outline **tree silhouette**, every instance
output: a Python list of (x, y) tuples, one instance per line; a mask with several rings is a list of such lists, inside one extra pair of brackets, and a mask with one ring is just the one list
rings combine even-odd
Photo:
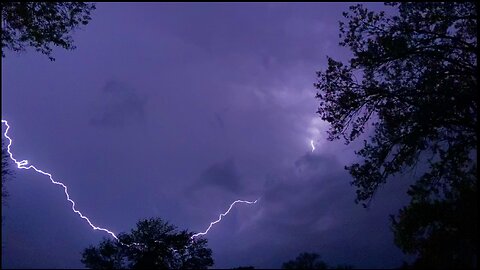
[[(328, 57), (328, 69), (318, 72), (317, 97), (321, 100), (318, 112), (322, 119), (330, 123), (329, 140), (344, 138), (346, 144), (358, 138), (369, 125), (373, 127), (373, 134), (357, 153), (364, 161), (345, 167), (353, 177), (352, 184), (357, 187), (357, 202), (363, 202), (367, 206), (380, 186), (391, 176), (416, 168), (419, 161), (428, 167), (407, 192), (412, 198), (410, 205), (399, 212), (398, 219), (392, 218), (397, 243), (406, 252), (430, 258), (437, 257), (450, 261), (450, 265), (463, 259), (463, 265), (475, 266), (476, 244), (473, 248), (470, 243), (478, 239), (476, 232), (472, 236), (472, 228), (477, 228), (476, 201), (476, 195), (477, 94), (477, 4), (473, 2), (456, 3), (388, 3), (398, 9), (398, 15), (388, 16), (383, 12), (370, 11), (360, 5), (350, 7), (350, 11), (343, 13), (349, 23), (340, 23), (340, 45), (350, 48), (354, 56), (345, 64)], [(467, 219), (458, 217), (458, 213), (470, 214)], [(458, 241), (451, 241), (454, 236), (459, 236)], [(469, 200), (473, 205), (462, 203)], [(460, 251), (463, 255), (456, 259)]]
[(82, 25), (87, 25), (91, 18), (90, 15), (91, 11), (95, 9), (95, 5), (90, 3), (74, 2), (3, 2), (1, 6), (2, 12), (2, 57), (5, 56), (5, 49), (16, 51), (24, 51), (27, 46), (33, 47), (38, 51), (48, 56), (50, 60), (56, 60), (51, 56), (52, 46), (58, 46), (68, 50), (74, 49), (73, 40), (70, 33)]
[(320, 260), (320, 256), (318, 254), (314, 253), (300, 253), (296, 258), (296, 259), (283, 263), (282, 268), (283, 269), (327, 269), (327, 265), (324, 261)]
[(320, 260), (320, 254), (304, 252), (300, 254), (293, 260), (283, 263), (282, 269), (352, 269), (352, 266), (346, 265), (340, 265), (336, 267), (332, 267), (327, 265), (323, 260)]
[(464, 181), (446, 194), (444, 200), (426, 200), (418, 197), (408, 206), (402, 209), (397, 218), (391, 216), (394, 230), (395, 243), (407, 253), (418, 254), (418, 259), (411, 265), (415, 268), (456, 269), (464, 269), (475, 268), (477, 255), (478, 233), (478, 217), (477, 192), (476, 179), (471, 177), (470, 181)]
[(123, 233), (118, 236), (120, 241), (105, 239), (96, 247), (90, 246), (83, 251), (81, 261), (86, 267), (94, 269), (177, 269), (205, 269), (213, 264), (212, 253), (210, 249), (206, 247), (207, 243), (206, 239), (197, 239), (191, 240), (192, 233), (185, 230), (178, 232), (175, 226), (169, 224), (158, 218), (152, 219), (139, 220), (136, 229), (132, 229), (130, 234)]
[(8, 192), (6, 188), (5, 181), (11, 177), (12, 177), (14, 172), (11, 168), (9, 154), (8, 154), (6, 146), (4, 144), (3, 137), (2, 139), (2, 161), (1, 159), (2, 165), (2, 174), (1, 172), (2, 180), (2, 194), (1, 192), (2, 200), (2, 204), (5, 204), (5, 200), (8, 196)]

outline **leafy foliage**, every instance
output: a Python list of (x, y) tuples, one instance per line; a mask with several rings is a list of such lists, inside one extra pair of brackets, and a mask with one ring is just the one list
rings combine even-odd
[[(380, 186), (390, 177), (416, 167), (419, 161), (429, 166), (426, 170), (409, 189), (408, 194), (412, 197), (411, 205), (401, 210), (397, 220), (392, 218), (397, 244), (406, 252), (416, 254), (427, 261), (436, 256), (450, 261), (451, 265), (461, 260), (471, 267), (476, 251), (468, 237), (479, 238), (471, 231), (478, 226), (478, 216), (474, 207), (462, 202), (466, 200), (476, 205), (476, 195), (477, 133), (477, 4), (473, 2), (456, 3), (386, 3), (399, 10), (396, 15), (387, 16), (385, 12), (372, 12), (360, 5), (353, 6), (344, 15), (348, 22), (340, 22), (340, 45), (350, 48), (354, 55), (346, 64), (328, 57), (328, 68), (324, 71), (317, 72), (318, 80), (315, 85), (320, 103), (318, 111), (322, 119), (330, 123), (329, 140), (344, 138), (346, 145), (358, 138), (370, 126), (374, 127), (369, 140), (364, 140), (364, 147), (356, 152), (363, 161), (345, 167), (353, 177), (352, 184), (357, 187), (357, 202), (363, 202), (367, 206)], [(467, 219), (456, 216), (460, 213), (470, 214)], [(458, 235), (459, 241), (452, 241)]]
[(298, 255), (296, 259), (283, 263), (282, 268), (283, 269), (327, 269), (327, 265), (324, 261), (320, 260), (320, 256), (318, 254), (314, 253), (309, 253), (305, 252)]
[(90, 246), (83, 251), (82, 258), (82, 262), (86, 267), (96, 269), (180, 269), (205, 269), (209, 266), (213, 265), (212, 253), (210, 249), (206, 247), (207, 239), (199, 239), (189, 240), (193, 233), (185, 231), (177, 232), (175, 227), (159, 219), (140, 220), (137, 224), (137, 228), (132, 230), (130, 234), (120, 234), (118, 237), (120, 241), (105, 239), (100, 243), (98, 247)]
[(445, 199), (426, 200), (419, 198), (413, 199), (410, 205), (402, 209), (397, 217), (391, 217), (393, 225), (396, 244), (406, 252), (412, 254), (419, 254), (418, 259), (414, 264), (414, 268), (457, 269), (468, 269), (473, 267), (476, 254), (478, 239), (478, 214), (476, 178), (474, 170), (468, 179), (460, 183), (445, 195)]
[(1, 6), (2, 10), (2, 57), (5, 57), (5, 49), (16, 51), (24, 51), (27, 46), (33, 47), (38, 51), (48, 56), (50, 60), (55, 60), (51, 55), (52, 50), (52, 46), (58, 46), (68, 50), (75, 49), (70, 33), (82, 25), (86, 25), (90, 20), (91, 11), (95, 9), (95, 5), (90, 3), (74, 2), (3, 2)]
[(375, 191), (388, 177), (397, 173), (406, 167), (415, 165), (422, 151), (428, 151), (431, 155), (431, 172), (423, 177), (423, 181), (431, 182), (433, 188), (442, 181), (454, 181), (451, 176), (461, 174), (472, 162), (472, 149), (476, 149), (477, 102), (476, 95), (477, 80), (476, 51), (477, 46), (476, 3), (393, 3), (399, 7), (400, 16), (386, 17), (384, 12), (376, 13), (368, 10), (359, 5), (351, 7), (351, 13), (343, 13), (349, 21), (348, 25), (341, 23), (341, 45), (350, 47), (354, 55), (347, 65), (329, 58), (327, 71), (318, 73), (317, 96), (321, 101), (318, 112), (322, 119), (330, 123), (329, 139), (333, 140), (343, 136), (348, 144), (362, 134), (366, 125), (370, 123), (375, 127), (374, 135), (357, 154), (364, 158), (364, 164), (354, 164), (347, 168), (356, 180), (352, 183), (358, 187), (358, 201), (364, 201), (372, 197)]
[(1, 192), (2, 200), (2, 204), (6, 203), (5, 202), (5, 198), (8, 197), (8, 193), (6, 187), (5, 182), (8, 178), (12, 177), (14, 172), (12, 171), (11, 166), (9, 155), (7, 151), (7, 148), (5, 147), (3, 139), (2, 140), (2, 174), (1, 172), (2, 180), (2, 194)]
[(332, 267), (327, 265), (323, 260), (320, 260), (320, 254), (304, 252), (298, 255), (295, 260), (291, 260), (282, 264), (282, 269), (351, 269), (354, 267), (347, 265), (340, 265), (336, 267)]

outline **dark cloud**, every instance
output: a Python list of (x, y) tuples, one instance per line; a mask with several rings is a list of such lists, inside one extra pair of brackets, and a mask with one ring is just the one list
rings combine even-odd
[(220, 128), (225, 128), (225, 124), (222, 116), (217, 112), (214, 113), (216, 114), (214, 114), (216, 122)]
[(94, 126), (115, 127), (119, 127), (139, 121), (143, 120), (145, 116), (145, 107), (147, 99), (141, 96), (132, 88), (128, 84), (117, 81), (108, 81), (102, 89), (102, 94), (99, 100), (101, 103), (101, 108), (97, 110), (97, 116), (95, 116), (90, 119), (90, 123)]
[(237, 166), (233, 158), (230, 158), (223, 161), (215, 163), (210, 166), (203, 171), (200, 176), (198, 180), (190, 189), (196, 191), (201, 191), (204, 189), (212, 188), (219, 189), (223, 192), (230, 192), (234, 194), (238, 194), (245, 190), (242, 181), (243, 179), (237, 168)]

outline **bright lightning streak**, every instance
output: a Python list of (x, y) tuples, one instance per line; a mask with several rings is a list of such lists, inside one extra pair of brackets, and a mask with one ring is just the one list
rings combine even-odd
[(115, 234), (111, 231), (107, 229), (96, 226), (91, 222), (89, 218), (85, 216), (79, 211), (75, 209), (75, 203), (70, 197), (67, 186), (60, 182), (55, 181), (50, 173), (45, 172), (39, 169), (32, 165), (27, 166), (28, 162), (27, 160), (17, 161), (13, 156), (10, 149), (11, 148), (12, 140), (8, 135), (8, 130), (9, 132), (10, 127), (7, 121), (2, 119), (1, 121), (6, 125), (6, 129), (4, 135), (8, 140), (9, 142), (7, 147), (7, 151), (11, 160), (14, 161), (19, 169), (29, 170), (32, 169), (39, 173), (49, 177), (52, 183), (58, 185), (62, 186), (67, 199), (72, 205), (72, 210), (77, 214), (83, 219), (86, 220), (92, 229), (102, 231), (108, 233), (118, 241), (119, 240)]
[[(28, 160), (17, 161), (13, 156), (11, 151), (12, 139), (8, 136), (8, 132), (10, 128), (8, 121), (2, 119), (1, 121), (6, 125), (6, 129), (3, 135), (7, 138), (9, 142), (7, 146), (7, 151), (11, 160), (14, 161), (17, 166), (17, 168), (21, 169), (28, 170), (32, 169), (39, 173), (43, 175), (48, 176), (52, 183), (58, 185), (62, 186), (67, 199), (72, 205), (72, 210), (88, 223), (92, 229), (101, 231), (105, 232), (109, 234), (123, 245), (125, 245), (129, 247), (133, 245), (139, 246), (142, 244), (138, 243), (126, 244), (122, 243), (114, 233), (108, 229), (96, 226), (91, 222), (89, 218), (85, 216), (79, 211), (75, 209), (75, 203), (70, 197), (68, 191), (68, 187), (64, 184), (60, 182), (55, 181), (50, 173), (45, 172), (39, 169), (32, 165), (28, 165)], [(191, 239), (199, 236), (206, 235), (212, 227), (215, 224), (221, 221), (222, 217), (226, 216), (230, 211), (236, 203), (240, 203), (253, 204), (257, 203), (258, 199), (252, 202), (241, 200), (237, 200), (233, 202), (225, 213), (220, 215), (218, 220), (211, 222), (209, 226), (206, 231), (192, 235)]]
[(236, 203), (255, 204), (260, 199), (258, 199), (252, 202), (251, 201), (237, 200), (233, 202), (225, 213), (219, 215), (219, 218), (215, 221), (211, 222), (208, 228), (203, 232), (198, 233), (191, 236), (191, 240), (192, 239), (196, 237), (206, 235), (212, 227), (214, 225), (222, 220), (222, 217), (226, 216), (230, 211)]
[(312, 139), (310, 142), (312, 149), (312, 153), (315, 149), (314, 142)]

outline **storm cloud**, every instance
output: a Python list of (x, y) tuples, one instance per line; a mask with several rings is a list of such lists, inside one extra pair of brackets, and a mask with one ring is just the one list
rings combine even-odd
[(116, 81), (108, 81), (103, 88), (102, 94), (98, 99), (101, 103), (96, 110), (98, 114), (90, 119), (90, 123), (94, 126), (117, 127), (124, 126), (125, 124), (143, 120), (145, 116), (145, 105), (147, 100), (146, 97), (142, 97), (126, 84)]

